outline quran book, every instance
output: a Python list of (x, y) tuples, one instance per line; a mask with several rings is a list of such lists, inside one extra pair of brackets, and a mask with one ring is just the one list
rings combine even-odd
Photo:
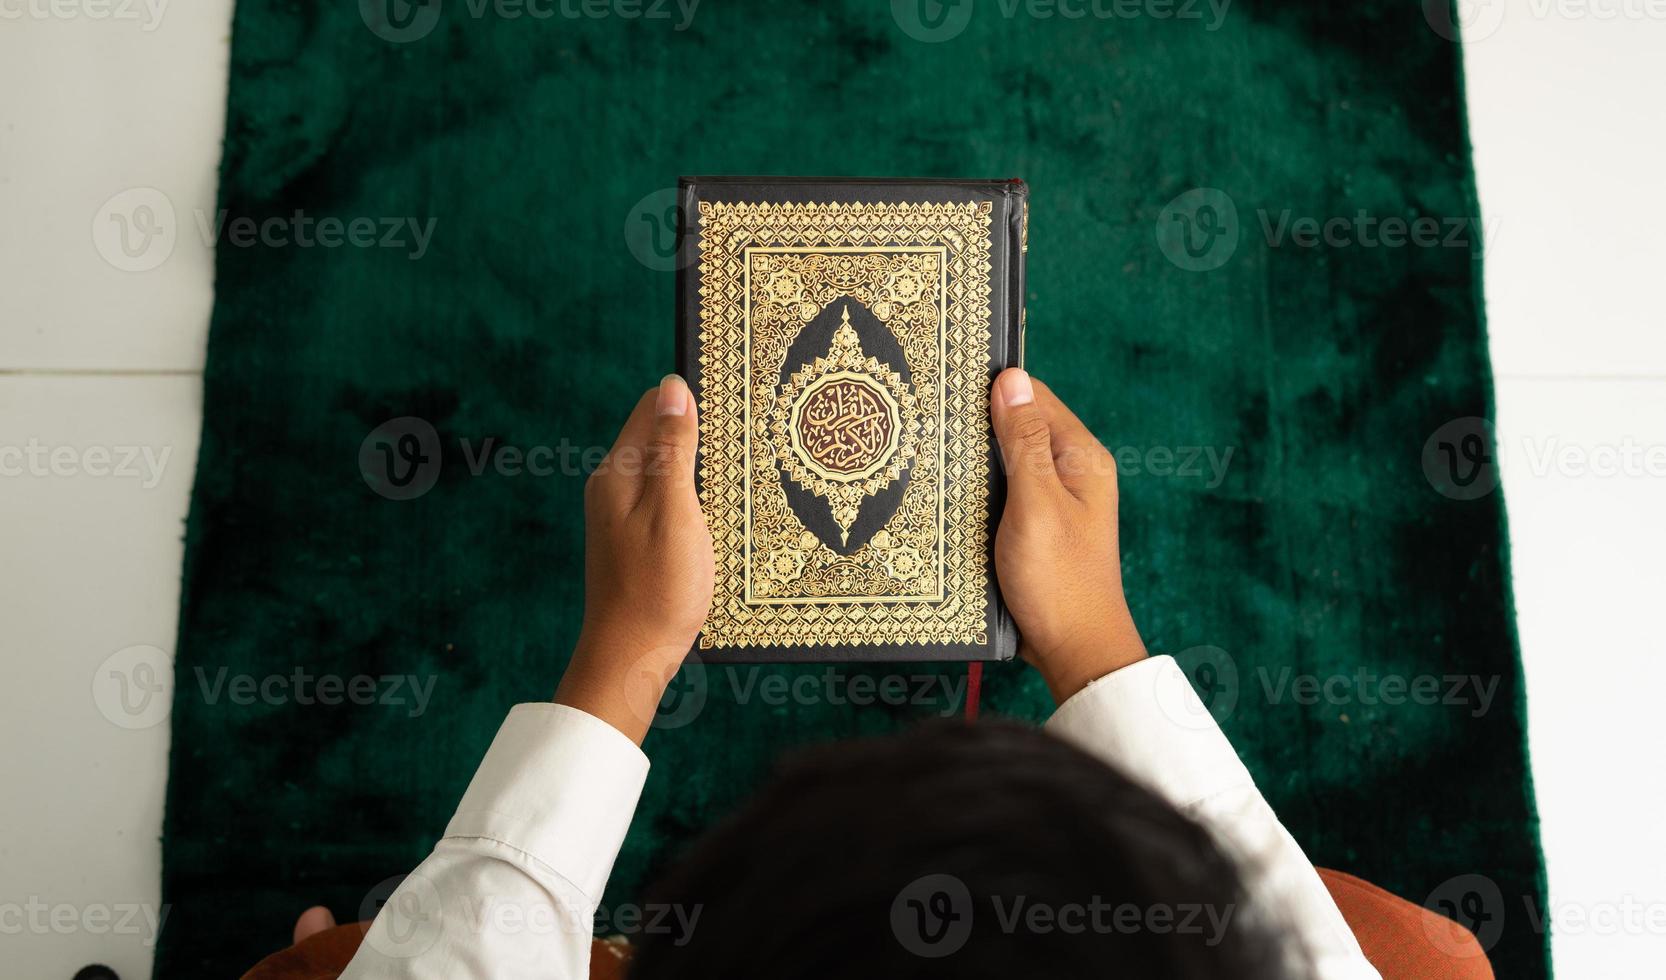
[(695, 652), (705, 659), (754, 662), (1006, 660), (1017, 651), (1016, 629), (1001, 600), (993, 563), (994, 533), (1004, 499), (1004, 482), (988, 411), (993, 376), (1021, 361), (1028, 188), (1020, 181), (739, 178), (684, 178), (679, 185), (678, 359), (696, 397), (701, 431), (696, 483), (717, 558), (715, 596)]

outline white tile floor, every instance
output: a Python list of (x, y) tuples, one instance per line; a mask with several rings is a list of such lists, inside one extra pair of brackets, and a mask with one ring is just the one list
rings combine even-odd
[(1666, 10), (1603, 0), (1578, 5), (1557, 0), (1493, 2), (1493, 33), (1465, 47), (1472, 143), (1483, 213), (1493, 233), (1484, 271), (1520, 635), (1529, 696), (1529, 731), (1550, 881), (1550, 922), (1557, 973), (1578, 980), (1656, 976), (1666, 956), (1666, 769), (1655, 756), (1661, 741), (1657, 697), (1666, 687), (1660, 614), (1666, 591), (1666, 309), (1658, 288), (1666, 260), (1666, 177), (1660, 167), (1666, 148)]
[(197, 209), (213, 214), (224, 110), (231, 0), (162, 6), (162, 19), (142, 20), (92, 20), (71, 3), (0, 24), (0, 299), (0, 449), (36, 454), (0, 456), (0, 657), (8, 671), (0, 692), (0, 897), (0, 975), (65, 980), (89, 962), (104, 962), (127, 980), (147, 978), (160, 907), (160, 834), (169, 735), (163, 696), (132, 690), (126, 712), (104, 662), (125, 649), (129, 676), (143, 680), (140, 662), (167, 679), (177, 617), (183, 522), (192, 483), (201, 415), (201, 373), (212, 294), (212, 252), (198, 234), (179, 234), (163, 264), (144, 272), (123, 269), (164, 255), (161, 239), (133, 263), (121, 250), (103, 203), (136, 187), (158, 188), (187, 230)]
[[(146, 978), (159, 900), (159, 835), (168, 732), (155, 698), (113, 687), (102, 664), (115, 654), (165, 672), (175, 630), (181, 543), (200, 420), (200, 374), (210, 299), (210, 253), (192, 229), (196, 210), (213, 213), (231, 0), (165, 7), (160, 23), (27, 18), (0, 29), (0, 267), (0, 447), (40, 448), (0, 476), (0, 649), (10, 670), (0, 700), (0, 959), (8, 975), (64, 979), (89, 961), (106, 961), (129, 980)], [(1481, 0), (1476, 13), (1493, 31), (1466, 47), (1472, 130), (1484, 212), (1493, 235), (1486, 282), (1520, 625), (1530, 694), (1532, 744), (1551, 878), (1557, 971), (1582, 980), (1639, 976), (1666, 959), (1666, 787), (1658, 758), (1658, 698), (1666, 683), (1658, 619), (1666, 584), (1666, 449), (1666, 411), (1666, 323), (1657, 282), (1666, 263), (1662, 163), (1666, 156), (1666, 22), (1628, 0)], [(168, 261), (148, 272), (122, 271), (125, 258), (100, 206), (135, 186), (160, 189), (181, 230)], [(1606, 473), (1610, 452), (1624, 471), (1627, 446), (1639, 452), (1630, 472)]]
[[(164, 698), (130, 720), (109, 698), (112, 680), (98, 669), (108, 657), (134, 645), (170, 651), (174, 643), (183, 514), (190, 493), (200, 420), (200, 376), (0, 376), (0, 447), (41, 447), (40, 475), (0, 476), (0, 514), (4, 514), (0, 594), (5, 596), (3, 643), (7, 682), (0, 686), (0, 727), (7, 749), (0, 757), (0, 898), (12, 918), (0, 921), (0, 974), (66, 980), (90, 961), (107, 962), (125, 978), (149, 976), (149, 923), (159, 902), (160, 834), (169, 732), (160, 711)], [(40, 904), (72, 908), (78, 922), (54, 925)], [(152, 669), (166, 672), (166, 658), (153, 654)], [(131, 467), (119, 466), (130, 449), (138, 452)], [(26, 459), (8, 462), (12, 471), (31, 465)], [(146, 727), (120, 728), (112, 719)]]
[[(1551, 380), (1516, 376), (1499, 382), (1499, 433), (1511, 527), (1519, 626), (1527, 672), (1531, 745), (1551, 887), (1550, 906), (1555, 958), (1561, 975), (1580, 979), (1655, 976), (1666, 955), (1666, 782), (1654, 751), (1662, 743), (1657, 695), (1666, 689), (1666, 668), (1659, 628), (1666, 576), (1666, 380), (1665, 376), (1649, 380)], [(1656, 447), (1651, 476), (1604, 475), (1610, 452), (1630, 445)]]

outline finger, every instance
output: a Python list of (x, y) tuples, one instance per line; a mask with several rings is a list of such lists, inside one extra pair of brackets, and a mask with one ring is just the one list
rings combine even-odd
[(337, 923), (333, 914), (328, 908), (321, 906), (313, 906), (304, 911), (298, 918), (293, 928), (292, 934), (293, 942), (297, 944), (319, 933), (336, 927)]
[(652, 431), (655, 415), (655, 406), (659, 389), (657, 386), (648, 389), (641, 397), (621, 429), (611, 450), (610, 455), (618, 454), (620, 450), (629, 447), (634, 447), (639, 450), (645, 445)]
[(993, 423), (1007, 473), (1009, 500), (1022, 507), (1025, 500), (1054, 494), (1063, 490), (1054, 464), (1052, 434), (1048, 418), (1036, 400), (1034, 387), (1028, 374), (1020, 368), (1008, 368), (997, 377), (991, 396)]
[(664, 377), (656, 393), (653, 424), (646, 443), (644, 492), (643, 499), (654, 501), (660, 505), (689, 503), (694, 500), (694, 469), (698, 440), (698, 420), (693, 396), (686, 382), (673, 373)]
[(586, 499), (613, 504), (622, 501), (627, 507), (633, 505), (639, 494), (643, 465), (644, 446), (652, 429), (657, 388), (650, 388), (640, 399), (622, 427), (612, 447), (591, 475), (586, 486)]
[(1055, 469), (1063, 486), (1079, 499), (1091, 493), (1116, 493), (1115, 460), (1077, 415), (1043, 382), (1033, 379), (1036, 401), (1049, 424)]

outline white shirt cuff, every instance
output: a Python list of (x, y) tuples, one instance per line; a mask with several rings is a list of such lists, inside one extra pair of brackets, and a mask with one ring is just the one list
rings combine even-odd
[(1182, 809), (1225, 790), (1252, 783), (1250, 776), (1207, 708), (1200, 701), (1185, 674), (1171, 656), (1153, 656), (1101, 677), (1064, 702), (1045, 725), (1045, 729), (1105, 761)]
[(499, 730), (447, 828), (446, 838), (487, 838), (525, 852), (567, 879), (593, 902), (599, 901), (648, 775), (649, 762), (638, 746), (612, 726), (578, 709), (552, 703), (515, 705)]

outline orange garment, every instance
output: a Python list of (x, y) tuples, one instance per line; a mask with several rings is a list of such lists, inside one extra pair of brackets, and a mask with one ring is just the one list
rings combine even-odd
[(1461, 925), (1433, 911), (1417, 905), (1352, 875), (1323, 868), (1317, 870), (1368, 959), (1385, 980), (1492, 980), (1494, 973), (1477, 938)]

